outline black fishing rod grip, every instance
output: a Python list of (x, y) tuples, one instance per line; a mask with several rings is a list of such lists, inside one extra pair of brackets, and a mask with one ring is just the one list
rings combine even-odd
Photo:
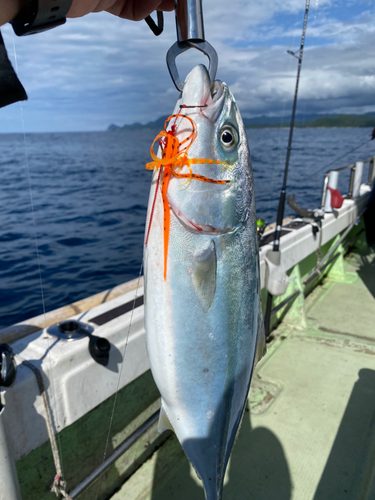
[(277, 217), (276, 222), (276, 226), (274, 235), (274, 239), (273, 250), (278, 252), (279, 248), (281, 231), (283, 221), (285, 205), (286, 194), (286, 190), (284, 186), (280, 193), (280, 194)]

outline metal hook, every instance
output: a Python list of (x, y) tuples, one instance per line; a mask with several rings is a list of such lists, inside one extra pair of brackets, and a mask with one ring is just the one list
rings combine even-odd
[(189, 41), (185, 41), (183, 42), (177, 42), (168, 50), (166, 58), (167, 66), (173, 82), (178, 91), (182, 92), (184, 87), (184, 82), (181, 81), (176, 64), (176, 57), (191, 48), (195, 48), (205, 54), (209, 60), (209, 68), (208, 70), (211, 82), (215, 81), (218, 63), (218, 57), (214, 48), (206, 41), (195, 42)]
[(167, 52), (167, 65), (172, 79), (178, 91), (183, 91), (184, 84), (180, 79), (175, 60), (178, 55), (192, 48), (194, 48), (204, 53), (209, 58), (209, 75), (212, 83), (215, 80), (218, 63), (218, 57), (214, 48), (205, 40), (204, 33), (203, 15), (202, 8), (202, 0), (176, 0), (176, 19), (177, 41)]

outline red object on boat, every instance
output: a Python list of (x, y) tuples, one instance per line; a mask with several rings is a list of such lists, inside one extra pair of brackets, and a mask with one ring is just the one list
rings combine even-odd
[(337, 209), (341, 208), (343, 203), (344, 199), (341, 195), (340, 191), (339, 191), (328, 186), (327, 186), (330, 191), (331, 195), (331, 206), (333, 209)]

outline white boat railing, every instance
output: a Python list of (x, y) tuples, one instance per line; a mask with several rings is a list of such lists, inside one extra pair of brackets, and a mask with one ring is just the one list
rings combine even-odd
[(375, 174), (375, 157), (370, 157), (370, 158), (360, 161), (355, 162), (345, 166), (336, 168), (330, 171), (325, 173), (324, 177), (321, 203), (321, 207), (326, 212), (331, 212), (330, 197), (330, 193), (327, 188), (337, 189), (338, 181), (340, 172), (342, 172), (350, 169), (350, 175), (348, 191), (345, 197), (347, 199), (356, 199), (360, 194), (360, 187), (362, 183), (364, 166), (368, 164), (367, 186), (371, 186), (374, 180)]
[[(12, 345), (18, 364), (18, 372), (15, 384), (6, 394), (7, 410), (1, 417), (6, 419), (7, 437), (14, 454), (13, 461), (19, 460), (46, 441), (48, 436), (44, 419), (44, 410), (34, 374), (23, 361), (32, 362), (40, 372), (53, 400), (51, 412), (55, 426), (59, 431), (70, 425), (148, 370), (149, 366), (145, 343), (143, 293), (143, 284), (140, 280), (135, 286), (126, 287), (126, 292), (108, 301), (74, 314), (70, 311), (68, 316), (59, 319), (84, 321), (93, 327), (96, 336), (105, 337), (112, 344), (108, 365), (104, 367), (93, 360), (88, 349), (88, 337), (75, 342), (65, 341), (50, 336), (48, 329), (36, 331), (29, 335), (21, 335)], [(336, 237), (336, 242), (332, 248), (332, 256), (322, 260), (324, 266), (337, 257), (334, 252), (346, 234), (355, 224), (367, 205), (375, 172), (373, 157), (332, 171), (325, 176), (325, 193), (328, 186), (328, 176), (333, 172), (352, 169), (349, 191), (341, 208), (333, 213), (327, 213), (322, 221), (318, 238), (310, 223), (302, 222), (300, 226), (284, 226), (287, 231), (280, 241), (281, 257), (280, 266), (287, 271)], [(260, 248), (260, 263), (261, 285), (265, 287), (267, 253), (273, 249), (271, 243)], [(291, 294), (276, 306), (275, 313), (303, 291), (291, 290)], [(363, 173), (363, 164), (369, 164), (368, 181), (361, 184)], [(122, 372), (120, 368), (125, 358), (126, 369)], [(357, 194), (355, 187), (358, 181), (360, 186)], [(313, 280), (316, 276), (310, 275), (307, 280)], [(86, 389), (95, 386), (95, 392)], [(101, 470), (92, 472), (95, 477)], [(79, 488), (79, 492), (84, 488), (83, 483)], [(128, 449), (125, 443), (121, 449)], [(89, 477), (84, 483), (89, 484)]]

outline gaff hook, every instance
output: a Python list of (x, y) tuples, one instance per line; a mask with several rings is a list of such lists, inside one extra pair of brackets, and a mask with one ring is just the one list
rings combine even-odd
[(192, 48), (199, 50), (205, 54), (209, 60), (209, 68), (208, 70), (211, 82), (215, 80), (218, 63), (218, 57), (214, 48), (205, 40), (204, 33), (203, 15), (202, 8), (202, 0), (176, 0), (176, 19), (177, 41), (168, 51), (166, 56), (167, 66), (172, 79), (177, 89), (182, 92), (184, 85), (179, 76), (176, 64), (176, 57), (180, 54)]

